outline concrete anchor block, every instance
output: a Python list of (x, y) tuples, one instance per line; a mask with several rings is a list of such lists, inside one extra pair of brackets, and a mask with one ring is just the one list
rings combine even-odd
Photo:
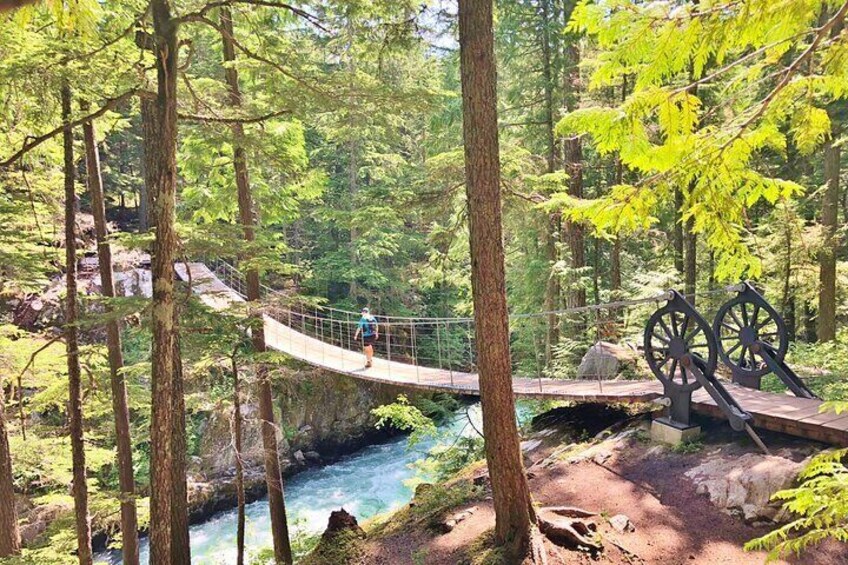
[(665, 418), (660, 418), (652, 421), (650, 436), (653, 441), (674, 445), (695, 440), (701, 435), (701, 426), (693, 426), (683, 427), (675, 425)]

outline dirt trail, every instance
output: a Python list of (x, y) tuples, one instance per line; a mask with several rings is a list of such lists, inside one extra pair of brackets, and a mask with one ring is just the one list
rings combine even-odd
[[(601, 513), (597, 520), (605, 545), (605, 551), (596, 557), (554, 546), (549, 547), (551, 563), (663, 564), (734, 565), (764, 563), (765, 552), (745, 552), (742, 548), (745, 542), (768, 531), (768, 527), (754, 527), (719, 510), (704, 496), (696, 494), (695, 485), (683, 474), (701, 460), (703, 454), (678, 454), (634, 439), (626, 441), (625, 446), (598, 460), (590, 458), (570, 463), (567, 457), (548, 466), (531, 466), (530, 486), (535, 499), (540, 506), (555, 505), (577, 506)], [(476, 504), (478, 511), (458, 525), (452, 532), (442, 535), (419, 531), (404, 531), (379, 540), (369, 540), (362, 563), (385, 564), (446, 565), (467, 562), (467, 548), (495, 523), (490, 499), (456, 508), (455, 512)], [(827, 543), (799, 558), (775, 562), (803, 565), (832, 565), (848, 563), (848, 549), (835, 543)], [(624, 513), (636, 527), (635, 532), (619, 533), (610, 526), (606, 518)], [(534, 452), (533, 460), (541, 461), (551, 451), (542, 449), (542, 453)]]

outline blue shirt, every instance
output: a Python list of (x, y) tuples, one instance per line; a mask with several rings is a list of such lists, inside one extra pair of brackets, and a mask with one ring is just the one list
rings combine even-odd
[(376, 328), (377, 322), (375, 318), (369, 314), (361, 317), (358, 323), (358, 328), (362, 333), (363, 337), (369, 337), (374, 336), (376, 332), (371, 329)]

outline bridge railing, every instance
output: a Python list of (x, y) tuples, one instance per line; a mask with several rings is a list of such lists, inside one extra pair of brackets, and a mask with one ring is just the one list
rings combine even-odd
[[(514, 375), (538, 378), (541, 384), (543, 378), (572, 378), (595, 379), (609, 378), (609, 369), (599, 364), (581, 364), (585, 354), (595, 344), (619, 344), (632, 351), (633, 366), (638, 365), (645, 322), (656, 308), (666, 300), (667, 293), (652, 296), (538, 313), (510, 315), (510, 343)], [(379, 325), (380, 338), (374, 345), (376, 357), (415, 366), (441, 369), (451, 374), (476, 372), (477, 350), (474, 320), (468, 317), (429, 318), (381, 315), (373, 312)], [(353, 351), (361, 351), (363, 337), (355, 338), (360, 313), (309, 302), (262, 285), (262, 291), (266, 314), (278, 322), (320, 342)], [(246, 299), (246, 283), (244, 275), (230, 263), (219, 259), (212, 259), (204, 262), (225, 284)], [(698, 296), (713, 297), (727, 290), (719, 289)], [(651, 378), (646, 370), (641, 375), (636, 368), (634, 377)]]

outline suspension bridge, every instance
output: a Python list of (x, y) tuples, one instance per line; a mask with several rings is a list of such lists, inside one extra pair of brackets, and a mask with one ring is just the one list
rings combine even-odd
[[(848, 413), (821, 412), (821, 399), (766, 392), (735, 383), (719, 384), (712, 374), (715, 370), (716, 345), (728, 338), (719, 332), (719, 340), (693, 321), (688, 331), (689, 314), (672, 311), (670, 319), (660, 317), (645, 335), (648, 360), (657, 378), (636, 380), (566, 379), (545, 377), (545, 353), (542, 346), (545, 329), (551, 318), (572, 317), (585, 333), (594, 329), (598, 342), (607, 335), (610, 320), (631, 319), (630, 326), (640, 325), (650, 311), (667, 301), (671, 306), (673, 295), (665, 294), (656, 297), (597, 305), (548, 313), (510, 316), (512, 332), (530, 337), (514, 341), (511, 347), (529, 349), (530, 364), (515, 368), (514, 375), (530, 372), (536, 375), (513, 377), (514, 395), (525, 398), (608, 403), (674, 402), (669, 411), (680, 414), (682, 409), (720, 418), (727, 417), (737, 430), (743, 424), (838, 445), (848, 445)], [(322, 305), (294, 303), (293, 298), (263, 286), (264, 332), (268, 347), (315, 366), (358, 379), (429, 391), (479, 396), (479, 382), (475, 367), (475, 342), (473, 318), (423, 318), (396, 316), (378, 316), (380, 332), (372, 368), (365, 368), (360, 342), (354, 338), (360, 314)], [(174, 267), (179, 278), (188, 283), (208, 307), (223, 311), (245, 302), (246, 285), (243, 275), (227, 262), (215, 261), (179, 263)], [(719, 351), (737, 372), (748, 374), (755, 366), (760, 377), (764, 363), (757, 364), (750, 342), (739, 357), (728, 347)], [(709, 380), (697, 379), (685, 358), (700, 348), (706, 348), (702, 355), (711, 361)], [(708, 336), (707, 341), (688, 346), (694, 335)], [(659, 358), (651, 349), (653, 342), (659, 343)], [(760, 324), (756, 310), (751, 326)], [(751, 313), (743, 309), (746, 324)], [(785, 343), (776, 344), (785, 354)], [(742, 336), (748, 330), (736, 328)]]

